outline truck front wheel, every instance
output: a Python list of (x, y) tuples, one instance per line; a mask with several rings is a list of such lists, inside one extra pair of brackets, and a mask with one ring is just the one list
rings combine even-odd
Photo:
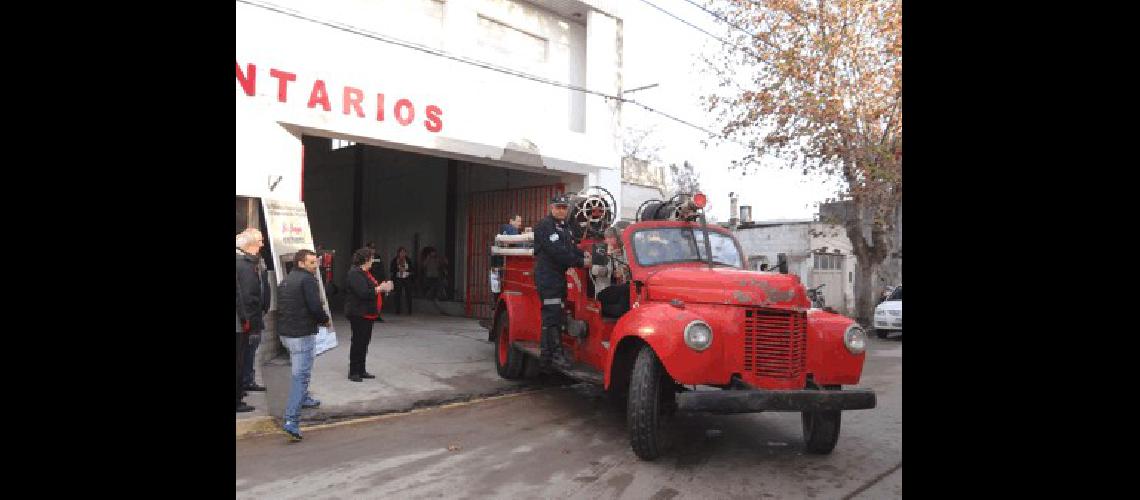
[(523, 376), (524, 369), (525, 355), (512, 346), (509, 331), (509, 316), (504, 308), (499, 311), (495, 325), (498, 331), (496, 341), (495, 361), (498, 374), (504, 379), (515, 380)]
[(841, 411), (822, 411), (818, 412), (802, 412), (803, 431), (806, 451), (813, 454), (830, 454), (836, 445), (840, 431), (841, 423)]
[(638, 354), (632, 370), (628, 392), (627, 419), (631, 445), (635, 453), (643, 460), (652, 461), (665, 452), (669, 446), (668, 423), (676, 408), (676, 395), (673, 382), (664, 369), (652, 349), (647, 345), (642, 347)]
[[(841, 426), (841, 411), (818, 411), (816, 412), (802, 412), (803, 433), (806, 452), (813, 454), (831, 454), (838, 440)], [(838, 390), (841, 386), (824, 386), (825, 389)], [(819, 389), (813, 384), (809, 384), (808, 389)]]

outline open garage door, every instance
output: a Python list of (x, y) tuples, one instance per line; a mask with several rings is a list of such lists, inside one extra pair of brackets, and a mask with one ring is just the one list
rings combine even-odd
[(465, 313), (468, 317), (489, 318), (492, 310), (489, 282), (490, 260), (490, 248), (499, 229), (514, 214), (522, 215), (524, 227), (532, 227), (547, 214), (550, 198), (555, 194), (564, 192), (564, 184), (560, 184), (503, 190), (473, 192), (469, 198), (468, 215), (468, 231), (466, 276)]

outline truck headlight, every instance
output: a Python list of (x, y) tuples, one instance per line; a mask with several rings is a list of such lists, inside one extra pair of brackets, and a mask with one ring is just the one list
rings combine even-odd
[(853, 354), (859, 354), (864, 352), (866, 347), (866, 335), (862, 327), (856, 323), (852, 323), (844, 332), (844, 343), (847, 349)]
[(684, 340), (687, 346), (696, 351), (702, 351), (706, 349), (711, 345), (712, 339), (712, 331), (710, 326), (702, 320), (694, 320), (687, 325), (684, 331)]

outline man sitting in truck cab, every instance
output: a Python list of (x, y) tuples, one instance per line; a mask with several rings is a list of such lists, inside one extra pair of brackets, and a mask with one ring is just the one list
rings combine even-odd
[(608, 227), (604, 233), (607, 258), (604, 264), (596, 264), (591, 267), (591, 275), (595, 284), (595, 296), (601, 303), (601, 316), (613, 318), (619, 317), (630, 310), (629, 297), (628, 271), (623, 263), (626, 259), (620, 237), (620, 230), (615, 227)]

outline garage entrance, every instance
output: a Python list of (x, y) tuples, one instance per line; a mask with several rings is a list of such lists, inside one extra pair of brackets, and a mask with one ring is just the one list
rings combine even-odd
[(489, 287), (490, 249), (501, 226), (515, 214), (521, 215), (524, 228), (533, 226), (547, 214), (549, 200), (554, 194), (564, 192), (564, 185), (560, 183), (555, 185), (471, 193), (468, 208), (468, 228), (467, 263), (465, 315), (482, 319), (489, 319), (492, 311), (491, 296)]
[[(487, 317), (489, 256), (485, 255), (500, 224), (506, 223), (510, 212), (522, 213), (526, 226), (532, 226), (544, 215), (549, 196), (577, 176), (529, 167), (499, 166), (319, 136), (305, 135), (302, 198), (307, 208), (314, 243), (333, 253), (330, 305), (335, 315), (343, 312), (345, 282), (353, 251), (372, 242), (378, 261), (371, 270), (379, 280), (391, 279), (389, 267), (399, 248), (404, 248), (413, 262), (412, 284), (408, 287), (413, 299), (412, 311), (474, 317)], [(429, 249), (434, 249), (439, 259), (445, 299), (437, 302), (428, 301), (423, 258)], [(383, 314), (394, 314), (395, 296), (388, 296)]]

